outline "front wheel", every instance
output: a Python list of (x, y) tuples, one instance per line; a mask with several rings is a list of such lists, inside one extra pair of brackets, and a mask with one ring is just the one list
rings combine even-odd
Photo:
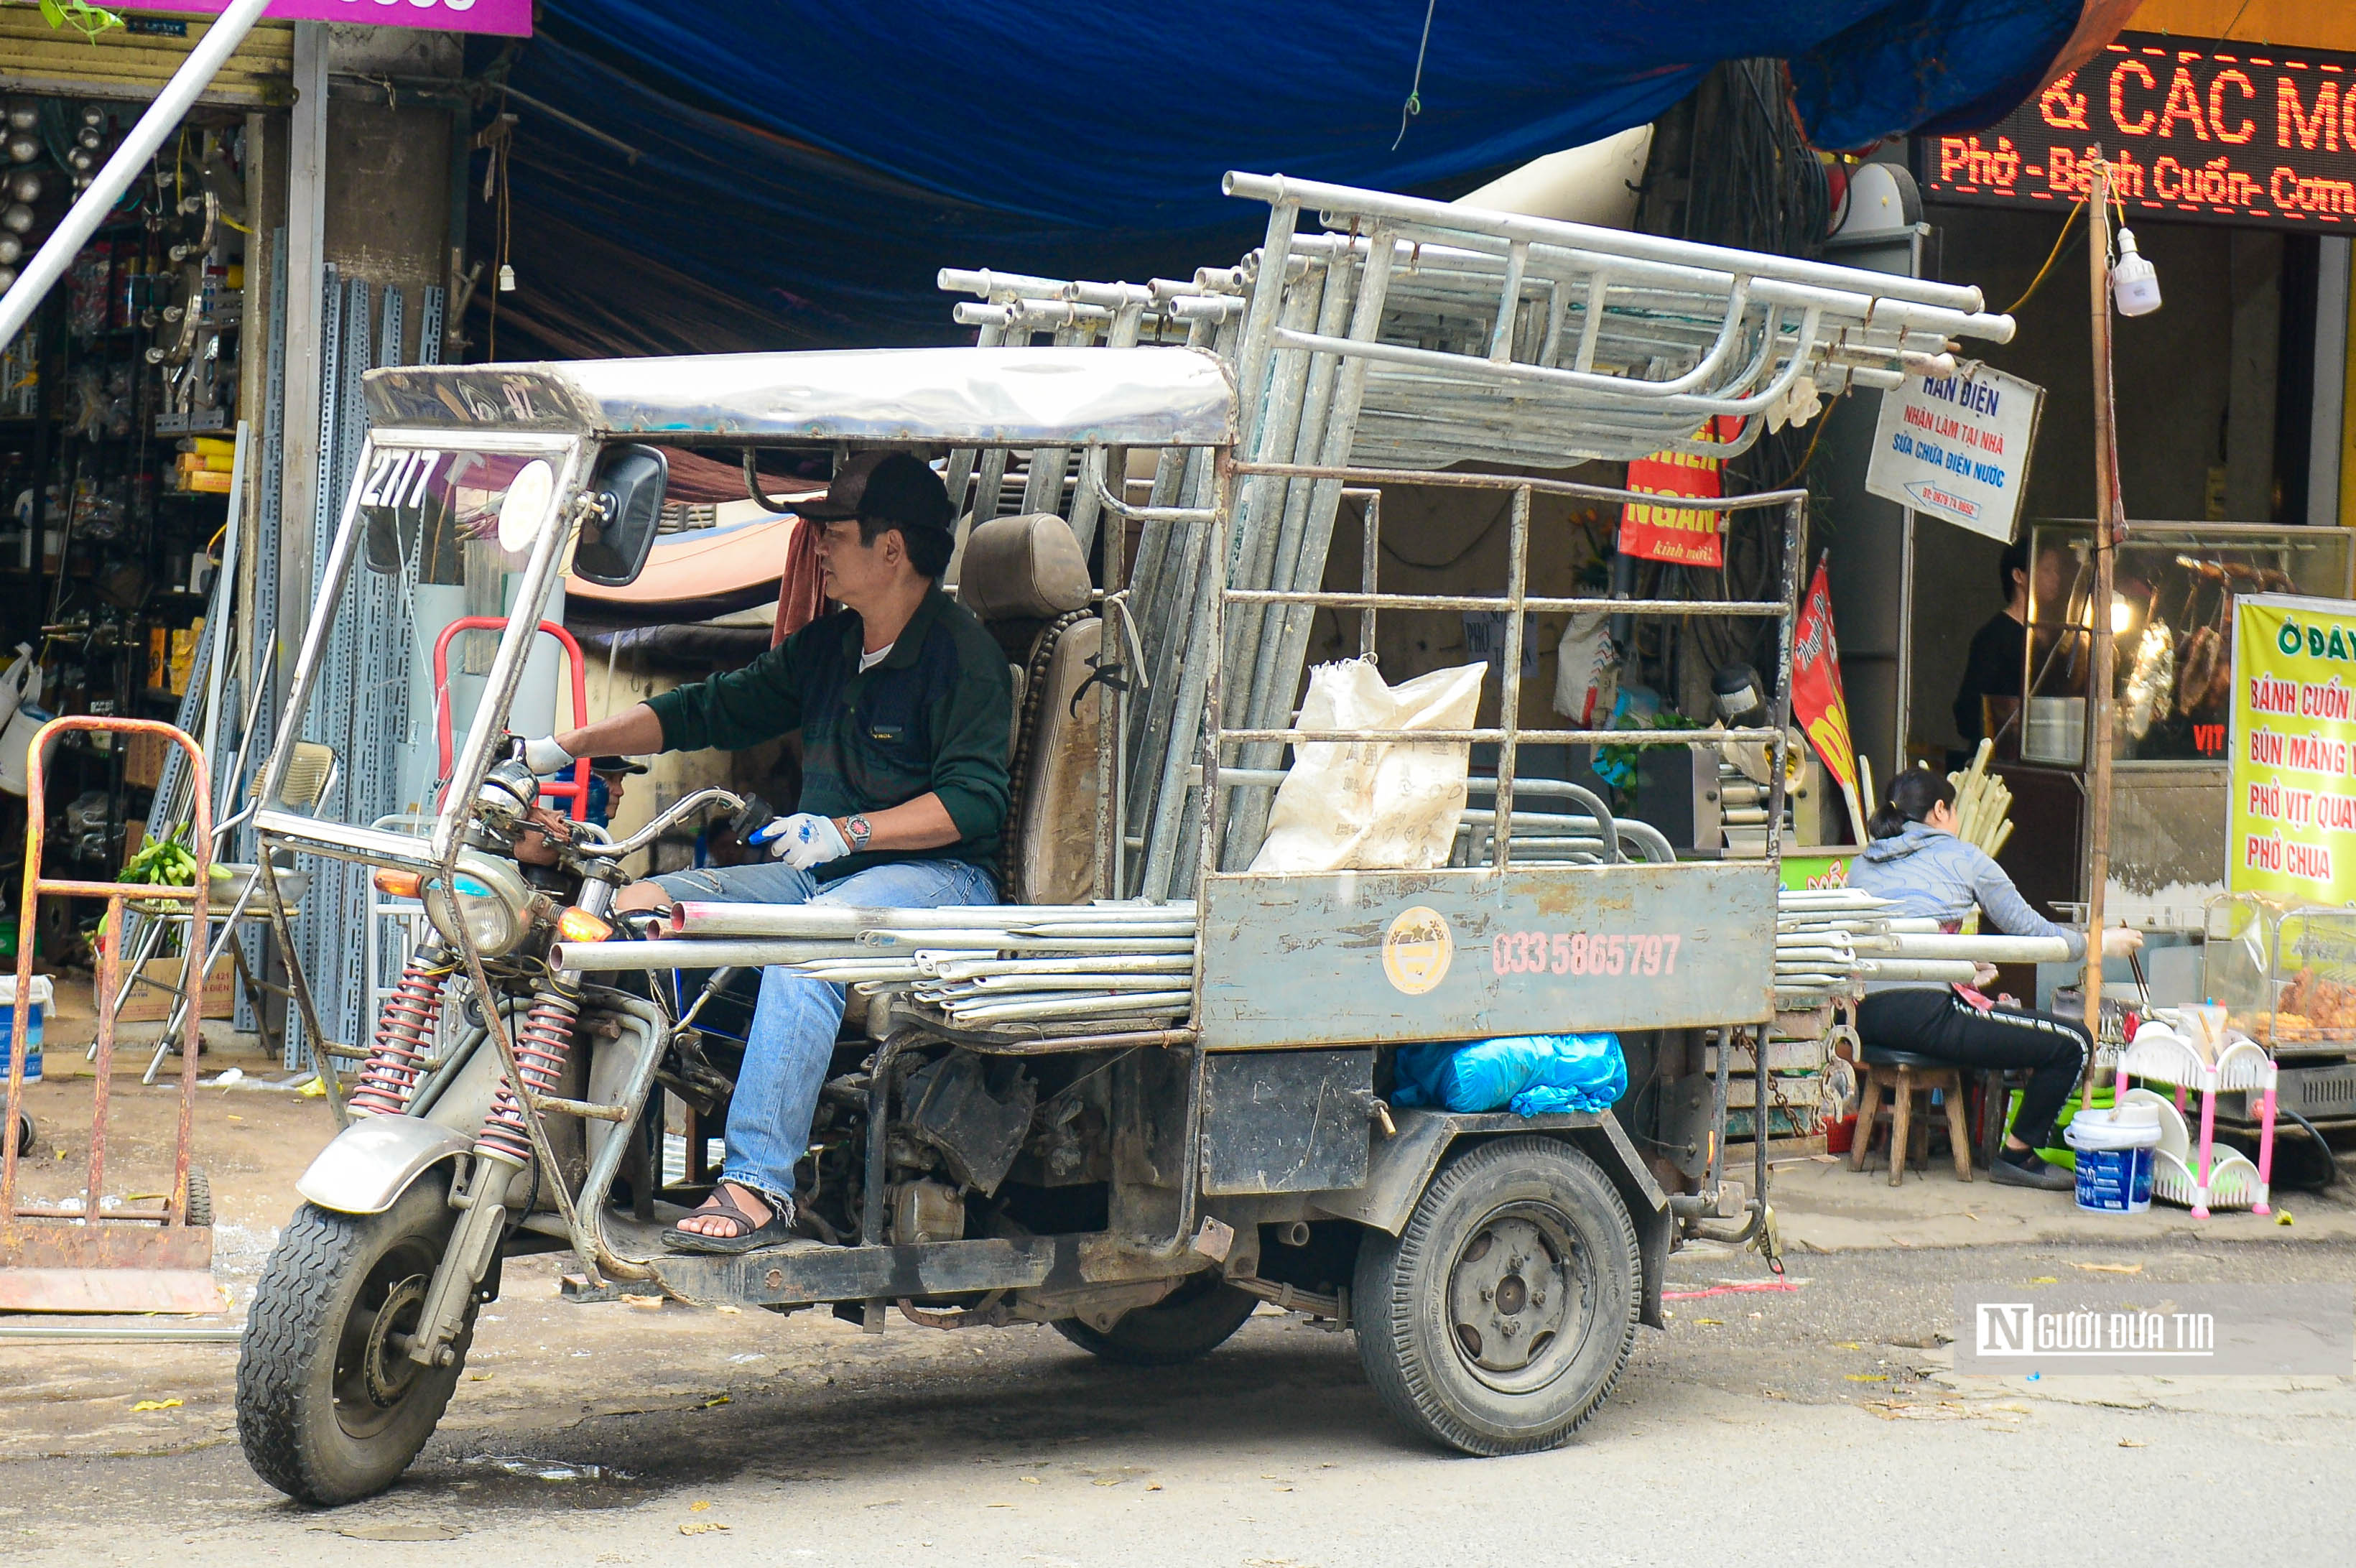
[(1434, 1177), (1398, 1238), (1370, 1232), (1360, 1252), (1351, 1305), (1361, 1360), (1380, 1400), (1402, 1423), (1443, 1444), (1480, 1456), (1533, 1452), (1563, 1443), (1611, 1395), (1633, 1347), (1641, 1295), (1641, 1262), (1634, 1226), (1618, 1192), (1591, 1159), (1564, 1143), (1542, 1137), (1515, 1137), (1480, 1144), (1450, 1163)]
[(236, 1382), (240, 1439), (252, 1466), (264, 1480), (298, 1501), (317, 1505), (343, 1504), (381, 1491), (398, 1478), (431, 1435), (462, 1373), (476, 1309), (471, 1295), (449, 1366), (425, 1369), (404, 1353), (419, 1325), (429, 1285), (455, 1230), (445, 1171), (420, 1179), (383, 1213), (359, 1217), (305, 1205), (285, 1228), (258, 1284), (241, 1342)]

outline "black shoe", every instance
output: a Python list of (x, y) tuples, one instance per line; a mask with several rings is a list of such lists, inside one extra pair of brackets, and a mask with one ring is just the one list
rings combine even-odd
[(1990, 1178), (1995, 1184), (2052, 1191), (2075, 1191), (2074, 1172), (2047, 1163), (2034, 1151), (2004, 1150), (1999, 1153), (1990, 1168)]

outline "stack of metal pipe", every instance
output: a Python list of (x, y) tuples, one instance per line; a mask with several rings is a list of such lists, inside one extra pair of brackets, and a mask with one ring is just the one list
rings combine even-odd
[(1855, 948), (1859, 937), (1876, 938), (1888, 932), (1887, 902), (1858, 889), (1783, 890), (1778, 894), (1774, 971), (1775, 1004), (1780, 1010), (1802, 1011), (1853, 997), (1861, 993), (1860, 959)]
[[(1434, 469), (1462, 461), (1555, 469), (1588, 457), (1619, 461), (1663, 450), (1738, 455), (1769, 428), (1804, 422), (1851, 385), (1892, 388), (1910, 373), (1950, 373), (1961, 338), (2010, 338), (2011, 319), (1984, 313), (1977, 289), (1276, 177), (1229, 174), (1228, 193), (1270, 204), (1265, 242), (1235, 263), (1138, 285), (944, 270), (940, 286), (981, 299), (957, 308), (982, 346), (1050, 341), (1068, 347), (1183, 341), (1228, 363), (1239, 387), (1239, 457), (1256, 464)], [(1322, 587), (1344, 487), (1339, 479), (1248, 474), (1223, 499), (1207, 452), (1160, 454), (1122, 608), (1152, 682), (1124, 703), (1119, 887), (1155, 900), (1192, 889), (1201, 813), (1190, 804), (1210, 667), (1208, 601), (1222, 579), (1206, 560), (1213, 504), (1224, 499), (1232, 518), (1223, 579), (1231, 589), (1309, 593)], [(1022, 455), (972, 449), (951, 455), (948, 481), (978, 522), (1006, 510), (1065, 511), (1086, 549), (1127, 470), (1119, 453), (1076, 467), (1068, 448)], [(1219, 668), (1225, 728), (1282, 728), (1297, 703), (1313, 613), (1306, 605), (1243, 603), (1229, 607)], [(1269, 791), (1244, 783), (1228, 802), (1216, 865), (1248, 866), (1265, 835)], [(1282, 746), (1255, 741), (1219, 760), (1248, 771), (1281, 767)], [(1713, 415), (1740, 422), (1731, 443), (1698, 439)], [(1320, 216), (1326, 232), (1299, 232), (1304, 212)]]
[(1979, 964), (2058, 962), (2069, 957), (2069, 943), (2061, 938), (1949, 934), (1933, 918), (1894, 917), (1891, 903), (1856, 888), (1789, 890), (1779, 893), (1774, 976), (1776, 1004), (1782, 1010), (1805, 1010), (1860, 994), (1866, 983), (1954, 984), (1973, 983)]
[(781, 967), (849, 987), (861, 997), (904, 993), (958, 1027), (1111, 1019), (1179, 1018), (1192, 1012), (1197, 911), (1192, 902), (884, 908), (819, 904), (790, 906), (690, 902), (674, 905), (668, 939), (562, 944), (550, 956), (554, 967), (584, 971)]

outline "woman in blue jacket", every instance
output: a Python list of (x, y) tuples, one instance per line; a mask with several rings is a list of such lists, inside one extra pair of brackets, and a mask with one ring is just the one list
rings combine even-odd
[[(2020, 1069), (2029, 1074), (2010, 1133), (1990, 1174), (1998, 1184), (2064, 1190), (2074, 1186), (2072, 1172), (2047, 1165), (2034, 1151), (2051, 1142), (2055, 1118), (2084, 1070), (2093, 1039), (2080, 1022), (1990, 1001), (1971, 987), (1882, 983), (1869, 984), (1857, 1016), (1858, 1036), (1869, 1058), (1875, 1051), (1909, 1051), (1974, 1069)], [(2085, 935), (2040, 918), (1990, 856), (1957, 837), (1953, 789), (1944, 778), (1922, 768), (1899, 772), (1868, 826), (1871, 841), (1851, 872), (1848, 885), (1891, 901), (1897, 917), (1934, 918), (1953, 931), (1976, 905), (1997, 929), (2009, 935), (2061, 938), (2073, 961), (2084, 957)], [(2105, 956), (2121, 956), (2140, 947), (2140, 933), (2121, 927), (2103, 933)]]

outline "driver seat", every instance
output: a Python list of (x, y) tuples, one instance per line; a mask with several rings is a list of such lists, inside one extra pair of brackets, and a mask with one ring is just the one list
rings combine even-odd
[(1098, 731), (1103, 716), (1103, 682), (1095, 679), (1102, 649), (1102, 620), (1088, 608), (1093, 591), (1087, 561), (1068, 523), (1054, 512), (1000, 517), (975, 525), (959, 555), (956, 584), (960, 602), (976, 615), (1005, 650), (1012, 669), (1016, 710), (1009, 757), (1010, 804), (998, 869), (1001, 897), (1010, 903), (1049, 904), (1086, 902), (1094, 893), (1098, 859), (1096, 837)]

